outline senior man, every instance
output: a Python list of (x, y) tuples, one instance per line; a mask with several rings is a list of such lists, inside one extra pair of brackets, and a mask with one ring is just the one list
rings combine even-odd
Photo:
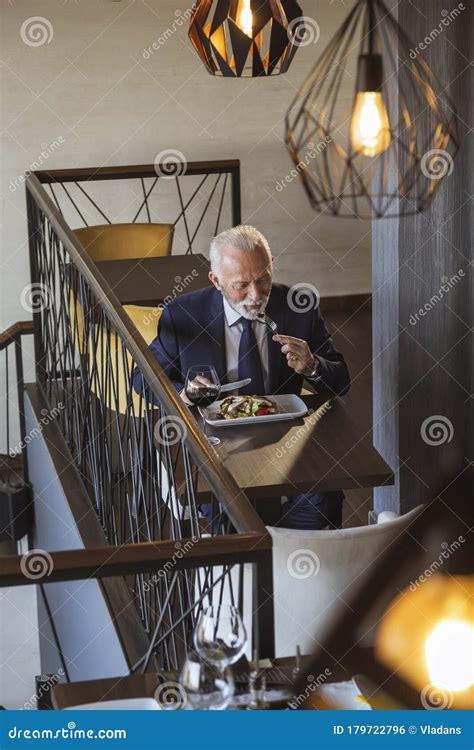
[[(272, 283), (273, 259), (267, 239), (252, 226), (238, 226), (221, 233), (212, 240), (210, 251), (210, 287), (181, 296), (166, 305), (160, 320), (158, 336), (149, 347), (177, 389), (185, 403), (190, 404), (184, 392), (186, 373), (190, 367), (201, 364), (213, 365), (222, 383), (230, 383), (251, 375), (252, 383), (238, 393), (259, 394), (300, 393), (305, 377), (317, 391), (335, 395), (346, 392), (351, 380), (342, 354), (336, 350), (323, 321), (317, 304), (309, 305), (310, 309), (299, 310), (292, 290), (284, 285)], [(308, 492), (290, 496), (283, 506), (279, 523), (281, 527), (297, 529), (319, 529), (328, 526), (341, 527), (343, 492)], [(264, 311), (277, 323), (279, 334), (274, 336), (256, 317)], [(140, 392), (143, 386), (140, 371), (134, 373), (134, 388)], [(210, 506), (203, 507), (204, 514), (208, 515)]]

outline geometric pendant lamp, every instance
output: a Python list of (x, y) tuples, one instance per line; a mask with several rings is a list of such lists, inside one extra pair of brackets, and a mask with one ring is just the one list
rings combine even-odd
[(304, 37), (305, 27), (302, 11), (296, 0), (197, 0), (190, 20), (189, 37), (199, 56), (212, 75), (228, 77), (252, 77), (276, 75), (287, 71), (294, 56)]
[(358, 0), (324, 51), (289, 108), (285, 122), (285, 142), (311, 204), (318, 211), (327, 210), (335, 216), (373, 218), (414, 214), (426, 210), (443, 178), (452, 173), (454, 156), (458, 149), (457, 120), (453, 105), (444, 92), (443, 87), (382, 0)]

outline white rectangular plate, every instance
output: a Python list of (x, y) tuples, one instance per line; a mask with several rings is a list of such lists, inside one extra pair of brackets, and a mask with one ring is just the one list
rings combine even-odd
[(255, 416), (245, 417), (241, 417), (234, 419), (216, 419), (215, 415), (218, 411), (221, 401), (217, 401), (205, 408), (200, 408), (199, 411), (207, 423), (214, 427), (226, 427), (242, 425), (255, 425), (265, 423), (299, 418), (307, 414), (307, 407), (300, 397), (294, 394), (281, 394), (283, 395), (267, 396), (275, 405), (277, 409), (277, 413), (259, 417)]

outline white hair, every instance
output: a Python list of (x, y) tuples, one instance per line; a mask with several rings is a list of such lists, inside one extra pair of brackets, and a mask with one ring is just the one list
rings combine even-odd
[(272, 261), (271, 251), (268, 241), (262, 233), (252, 226), (248, 225), (240, 225), (224, 231), (214, 238), (211, 243), (209, 257), (211, 269), (215, 274), (219, 275), (221, 267), (221, 263), (222, 253), (229, 247), (244, 251), (253, 251), (257, 247), (263, 248), (267, 253), (270, 265)]

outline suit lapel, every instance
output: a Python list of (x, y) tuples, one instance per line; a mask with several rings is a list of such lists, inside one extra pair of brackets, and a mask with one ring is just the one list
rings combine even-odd
[(225, 319), (222, 295), (217, 289), (215, 289), (208, 312), (208, 321), (205, 329), (207, 332), (207, 344), (209, 347), (209, 363), (213, 364), (222, 383), (227, 383), (226, 372), (225, 343), (225, 331), (224, 327)]
[[(284, 356), (281, 352), (281, 345), (273, 341), (273, 333), (268, 329), (268, 349), (269, 369), (270, 393), (275, 393), (280, 385), (281, 377), (282, 362)], [(282, 295), (280, 289), (274, 286), (272, 290), (266, 311), (269, 316), (277, 325), (279, 333), (286, 333), (286, 300), (282, 299)]]

